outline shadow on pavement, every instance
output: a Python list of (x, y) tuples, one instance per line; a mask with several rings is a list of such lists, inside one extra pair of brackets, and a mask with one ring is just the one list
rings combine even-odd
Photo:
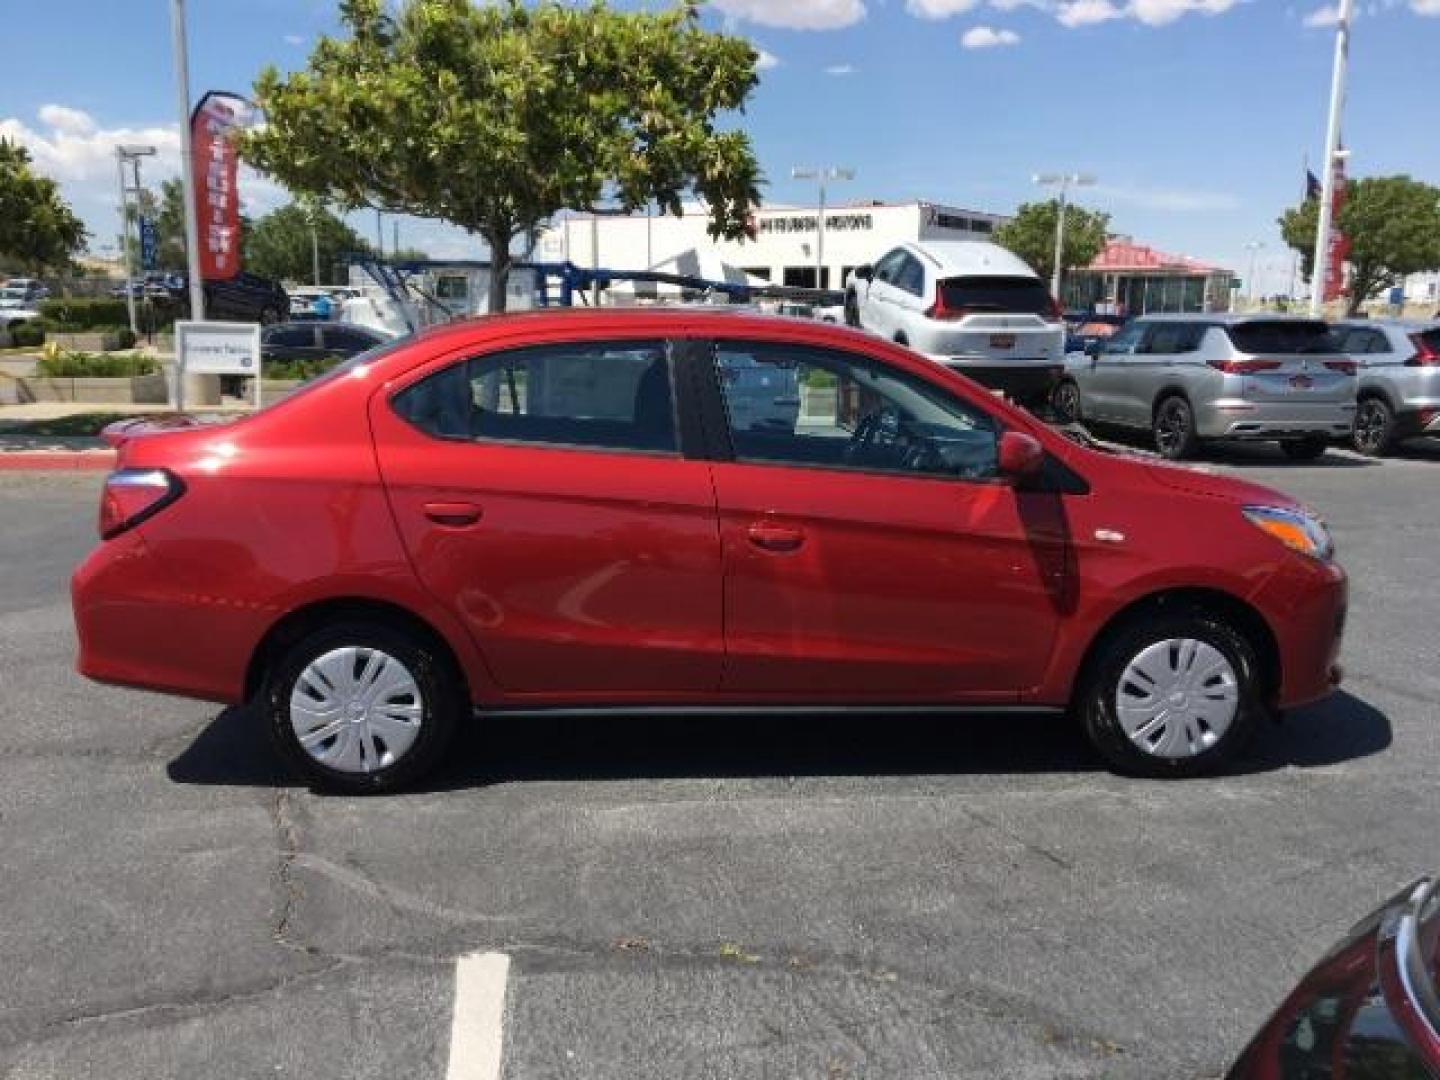
[[(743, 716), (726, 718), (642, 716), (481, 719), (463, 729), (444, 765), (422, 789), (449, 790), (528, 780), (625, 780), (629, 779), (1083, 773), (1102, 769), (1075, 724), (1056, 716), (850, 716), (824, 717)], [(1391, 745), (1391, 727), (1385, 714), (1349, 694), (1341, 693), (1276, 725), (1266, 724), (1235, 771), (1243, 773), (1328, 765), (1376, 754)], [(176, 783), (278, 787), (295, 785), (271, 749), (262, 721), (251, 709), (227, 708), (167, 769)]]

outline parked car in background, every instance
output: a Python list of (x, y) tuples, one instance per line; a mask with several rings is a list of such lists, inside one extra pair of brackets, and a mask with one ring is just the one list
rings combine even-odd
[(30, 304), (36, 304), (50, 296), (50, 290), (43, 282), (36, 278), (20, 277), (13, 277), (6, 280), (3, 288), (19, 290), (23, 293), (23, 300)]
[(1440, 986), (1437, 982), (1437, 963), (1440, 959), (1440, 879), (1430, 878), (1409, 886), (1359, 924), (1308, 973), (1245, 1050), (1227, 1076), (1227, 1080), (1430, 1080), (1440, 1075)]
[(1402, 440), (1419, 435), (1440, 435), (1440, 321), (1365, 320), (1339, 322), (1334, 329), (1340, 348), (1358, 364), (1358, 404), (1352, 442), (1355, 449), (1368, 456), (1381, 456), (1394, 450)]
[[(205, 312), (207, 319), (257, 322), (268, 324), (280, 322), (290, 311), (289, 298), (283, 287), (273, 280), (243, 271), (228, 280), (204, 281)], [(182, 276), (174, 280), (170, 293), (185, 310), (189, 308), (188, 279)]]
[[(304, 286), (296, 286), (287, 290), (289, 301), (289, 317), (293, 319), (318, 318), (330, 318), (340, 310), (341, 302), (335, 295), (335, 290), (326, 287)], [(320, 313), (322, 307), (328, 309), (325, 314)]]
[(346, 359), (391, 340), (390, 336), (366, 328), (327, 321), (303, 320), (268, 325), (261, 330), (262, 361), (274, 361), (321, 360), (335, 358)]
[(1039, 277), (1017, 256), (993, 243), (974, 241), (903, 243), (870, 266), (857, 267), (845, 287), (845, 322), (906, 346), (1032, 409), (1045, 404), (1062, 369), (1065, 334), (1060, 309)]
[(1269, 315), (1151, 315), (1132, 320), (1114, 336), (1093, 346), (1087, 361), (1070, 363), (1053, 399), (1058, 419), (1067, 423), (1082, 421), (1149, 430), (1160, 453), (1171, 460), (1192, 457), (1209, 440), (1276, 441), (1290, 459), (1318, 459), (1333, 440), (1349, 437), (1354, 424), (1357, 388), (1356, 363), (1343, 353), (1327, 325), (1322, 321)]
[(1085, 448), (967, 379), (892, 343), (839, 326), (727, 312), (659, 308), (528, 313), (436, 327), (361, 355), (270, 408), (216, 430), (127, 430), (101, 497), (101, 543), (72, 579), (82, 672), (92, 678), (228, 702), (253, 701), (286, 761), (317, 785), (366, 792), (406, 784), (443, 759), (450, 735), (475, 712), (665, 709), (781, 714), (814, 708), (1072, 712), (1103, 759), (1126, 773), (1192, 777), (1224, 766), (1268, 715), (1325, 697), (1336, 685), (1347, 585), (1324, 525), (1288, 496), (1239, 480)]
[(11, 311), (23, 309), (30, 309), (33, 305), (27, 293), (23, 288), (8, 286), (0, 287), (0, 311)]

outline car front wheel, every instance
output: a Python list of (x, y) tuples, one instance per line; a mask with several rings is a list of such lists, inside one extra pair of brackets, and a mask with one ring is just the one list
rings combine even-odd
[(390, 791), (414, 781), (435, 766), (451, 738), (465, 704), (462, 681), (450, 662), (420, 636), (379, 622), (343, 622), (315, 631), (292, 645), (273, 668), (262, 697), (273, 741), (290, 767), (320, 789), (356, 794)]
[(1219, 619), (1203, 613), (1149, 616), (1129, 624), (1105, 642), (1076, 698), (1076, 709), (1090, 743), (1113, 768), (1125, 774), (1164, 778), (1185, 778), (1213, 773), (1226, 764), (1250, 740), (1265, 709), (1260, 695), (1255, 651), (1245, 637)]
[(1080, 390), (1074, 380), (1064, 379), (1057, 384), (1052, 392), (1050, 405), (1056, 421), (1061, 424), (1072, 424), (1080, 422), (1082, 418)]

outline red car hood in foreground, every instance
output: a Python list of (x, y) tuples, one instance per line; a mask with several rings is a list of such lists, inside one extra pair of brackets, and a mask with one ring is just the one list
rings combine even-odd
[(1164, 486), (1189, 493), (1229, 500), (1239, 504), (1299, 508), (1294, 499), (1270, 488), (1241, 479), (1193, 467), (1150, 462), (1145, 466), (1151, 477)]
[(1437, 994), (1437, 961), (1440, 957), (1440, 877), (1416, 882), (1358, 925), (1302, 981), (1241, 1056), (1226, 1080), (1302, 1080), (1323, 1077), (1333, 1080), (1432, 1080), (1440, 1076), (1440, 998)]

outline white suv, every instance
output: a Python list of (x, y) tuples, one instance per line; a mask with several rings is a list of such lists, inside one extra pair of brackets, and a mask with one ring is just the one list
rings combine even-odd
[(1064, 327), (1058, 306), (1037, 274), (1014, 254), (992, 243), (973, 241), (902, 243), (872, 266), (857, 267), (846, 286), (846, 322), (907, 346), (1029, 407), (1044, 405), (1063, 368)]

